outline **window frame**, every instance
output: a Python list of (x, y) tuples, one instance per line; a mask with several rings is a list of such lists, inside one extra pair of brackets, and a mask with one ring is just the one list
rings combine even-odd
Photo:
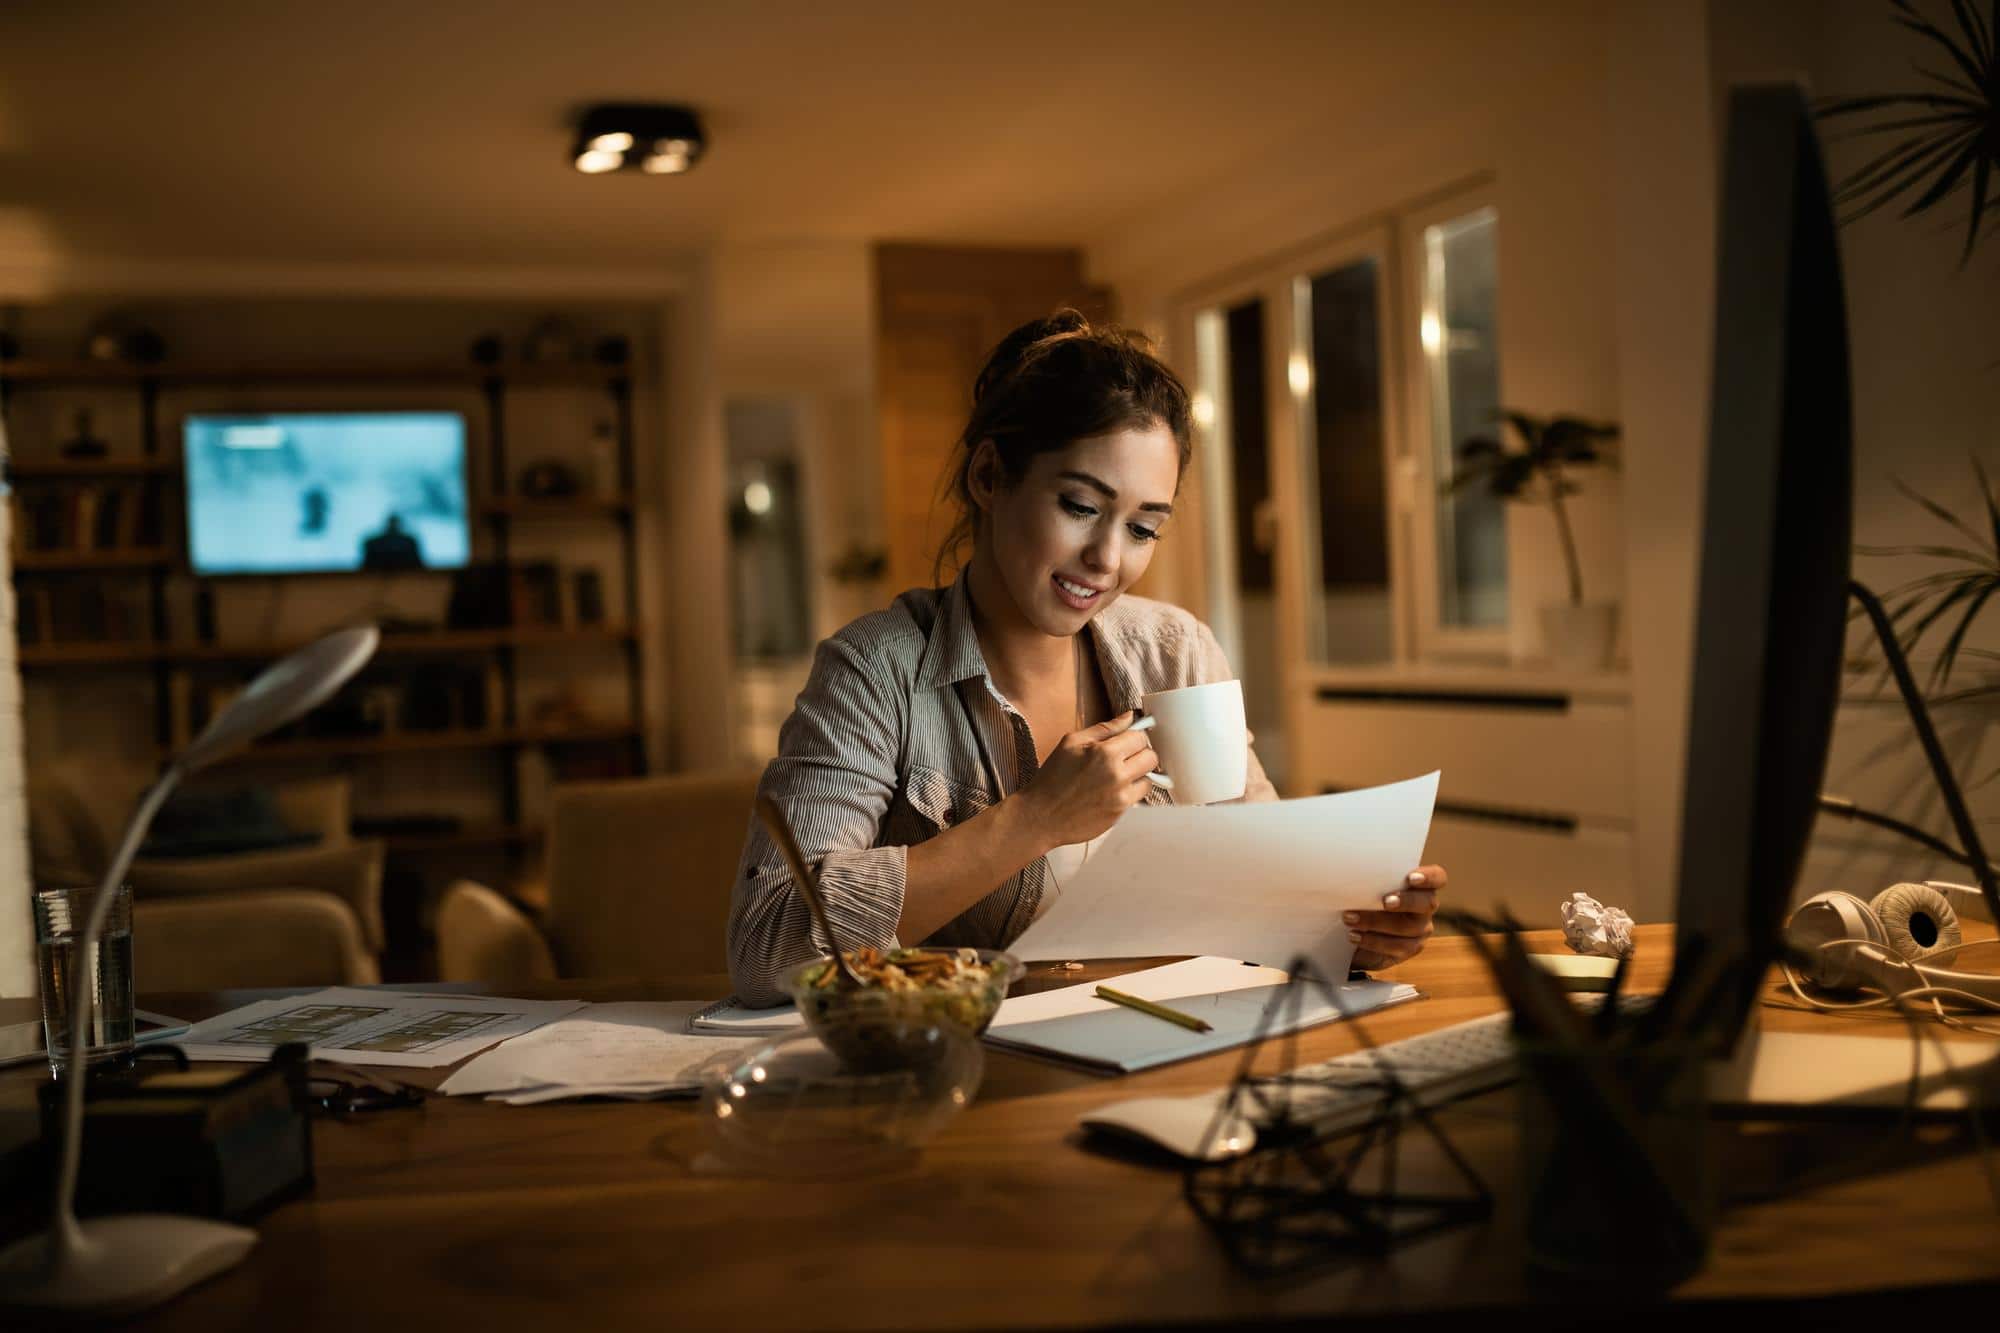
[[(1438, 356), (1423, 345), (1422, 327), (1428, 308), (1426, 230), (1486, 209), (1493, 211), (1497, 266), (1500, 228), (1504, 221), (1494, 181), (1486, 180), (1432, 198), (1398, 213), (1404, 306), (1412, 315), (1402, 333), (1404, 365), (1405, 475), (1398, 480), (1408, 488), (1411, 521), (1409, 571), (1414, 612), (1412, 654), (1414, 660), (1469, 660), (1502, 664), (1510, 660), (1511, 624), (1476, 629), (1451, 626), (1444, 621), (1439, 542), (1443, 504), (1439, 471), (1433, 448), (1433, 366)], [(1503, 295), (1495, 320), (1495, 340), (1502, 349), (1501, 398), (1505, 401), (1505, 272), (1497, 283)]]

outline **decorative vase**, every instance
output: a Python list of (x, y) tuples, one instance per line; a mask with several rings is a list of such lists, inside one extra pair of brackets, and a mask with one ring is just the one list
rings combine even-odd
[(1540, 610), (1545, 649), (1550, 660), (1556, 665), (1583, 670), (1603, 670), (1612, 664), (1618, 629), (1619, 605), (1614, 601), (1571, 603), (1566, 601), (1544, 604)]

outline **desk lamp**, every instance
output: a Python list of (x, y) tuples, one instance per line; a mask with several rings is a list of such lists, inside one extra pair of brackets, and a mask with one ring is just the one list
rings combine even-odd
[[(77, 970), (65, 1083), (62, 1150), (49, 1229), (0, 1250), (0, 1306), (80, 1313), (118, 1313), (148, 1308), (241, 1261), (258, 1239), (255, 1230), (200, 1218), (161, 1214), (132, 1214), (78, 1221), (73, 1210), (80, 1161), (87, 1039), (96, 969), (88, 965)], [(331, 695), (369, 660), (378, 645), (379, 632), (373, 625), (334, 632), (266, 669), (178, 755), (140, 799), (95, 898), (80, 941), (79, 955), (88, 959), (106, 923), (113, 886), (121, 882), (156, 812), (183, 777), (306, 713)]]

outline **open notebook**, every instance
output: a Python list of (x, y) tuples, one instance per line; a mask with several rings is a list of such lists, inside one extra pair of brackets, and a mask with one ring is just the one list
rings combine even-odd
[[(1003, 1003), (985, 1037), (990, 1045), (1110, 1073), (1128, 1073), (1241, 1045), (1255, 1038), (1265, 1011), (1287, 986), (1288, 974), (1280, 970), (1207, 955), (1118, 977), (1107, 982), (1117, 989), (1206, 1020), (1214, 1030), (1200, 1033), (1095, 996), (1091, 983), (1009, 999)], [(1337, 987), (1338, 1004), (1314, 987), (1303, 990), (1295, 1019), (1270, 1029), (1270, 1035), (1312, 1026), (1416, 998), (1418, 991), (1406, 984), (1367, 979)]]

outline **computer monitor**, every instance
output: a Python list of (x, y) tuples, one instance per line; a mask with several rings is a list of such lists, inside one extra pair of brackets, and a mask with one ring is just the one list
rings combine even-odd
[(1731, 963), (1729, 1001), (1711, 1013), (1709, 1036), (1719, 1048), (1735, 1044), (1768, 967), (1781, 951), (1783, 924), (1815, 819), (1841, 680), (1850, 569), (1852, 466), (1848, 344), (1834, 214), (1806, 95), (1796, 84), (1739, 86), (1730, 93), (1720, 218), (1711, 409), (1678, 874), (1676, 957), (1687, 960), (1696, 949)]

